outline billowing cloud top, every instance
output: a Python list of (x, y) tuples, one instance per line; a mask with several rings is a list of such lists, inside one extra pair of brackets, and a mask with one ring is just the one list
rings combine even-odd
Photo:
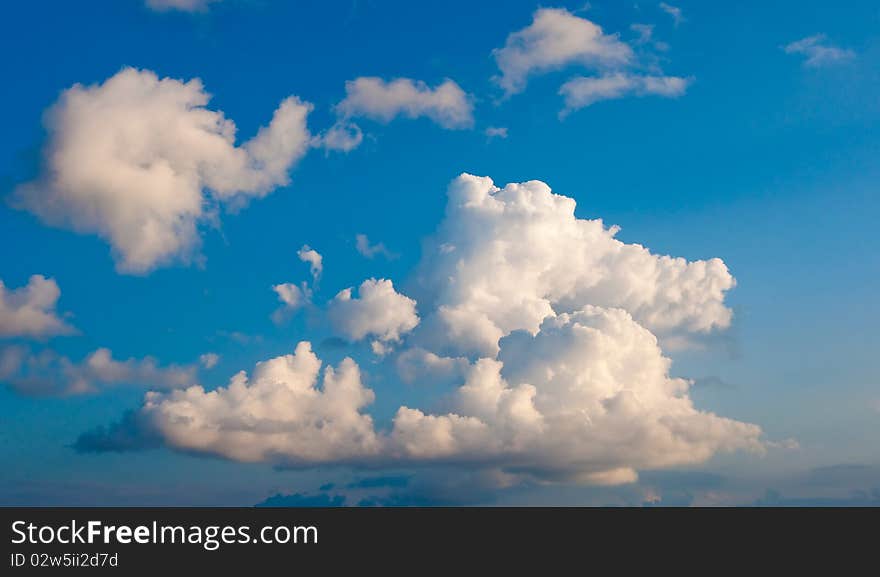
[(187, 82), (159, 77), (151, 71), (126, 68), (101, 84), (89, 86), (75, 85), (64, 92), (45, 118), (49, 139), (45, 148), (44, 171), (39, 180), (20, 186), (15, 194), (17, 204), (49, 223), (99, 235), (109, 241), (117, 258), (117, 265), (122, 272), (143, 273), (172, 260), (190, 258), (199, 241), (197, 224), (213, 214), (216, 203), (243, 203), (247, 198), (263, 196), (277, 186), (289, 183), (288, 170), (307, 151), (310, 139), (305, 120), (312, 106), (293, 97), (283, 100), (269, 124), (243, 146), (235, 146), (236, 125), (219, 111), (206, 109), (209, 98), (198, 78)]
[(307, 342), (300, 342), (294, 353), (258, 363), (251, 379), (243, 371), (234, 376), (227, 387), (208, 392), (198, 385), (164, 394), (152, 392), (147, 394), (142, 416), (173, 448), (218, 455), (241, 461), (273, 461), (290, 465), (363, 459), (379, 451), (379, 443), (370, 417), (359, 410), (374, 400), (373, 392), (362, 386), (358, 366), (350, 359), (345, 359), (338, 368), (326, 367), (323, 372), (321, 389), (317, 386), (322, 364)]
[(450, 185), (446, 215), (423, 260), (418, 280), (432, 309), (418, 337), (432, 348), (464, 354), (496, 355), (500, 338), (516, 330), (537, 331), (543, 319), (559, 312), (574, 311), (586, 304), (624, 308), (644, 327), (661, 333), (702, 332), (728, 327), (733, 313), (723, 304), (725, 292), (736, 284), (721, 259), (689, 262), (681, 258), (655, 255), (639, 244), (626, 244), (614, 238), (618, 227), (606, 228), (602, 221), (575, 218), (575, 200), (552, 193), (549, 186), (537, 180), (499, 188), (488, 178), (463, 174)]

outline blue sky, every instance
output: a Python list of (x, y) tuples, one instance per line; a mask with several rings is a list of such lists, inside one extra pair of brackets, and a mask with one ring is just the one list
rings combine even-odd
[[(103, 346), (117, 359), (153, 357), (160, 366), (190, 367), (206, 390), (225, 386), (235, 373), (292, 350), (306, 339), (323, 362), (334, 366), (350, 355), (377, 399), (367, 409), (378, 429), (387, 429), (401, 404), (443, 415), (459, 382), (445, 389), (401, 382), (395, 359), (418, 341), (419, 332), (388, 340), (395, 350), (383, 356), (328, 320), (328, 300), (371, 277), (392, 280), (396, 290), (417, 300), (422, 329), (429, 315), (417, 278), (424, 242), (443, 221), (449, 183), (462, 172), (491, 177), (497, 185), (539, 180), (577, 202), (576, 217), (620, 225), (619, 240), (692, 261), (721, 257), (737, 283), (723, 298), (734, 320), (680, 347), (660, 339), (673, 376), (696, 380), (689, 393), (698, 409), (761, 427), (764, 454), (738, 450), (666, 467), (635, 465), (640, 480), (608, 486), (547, 479), (515, 459), (532, 474), (495, 483), (495, 460), (466, 456), (448, 461), (331, 459), (291, 468), (270, 459), (244, 463), (216, 449), (175, 447), (168, 436), (157, 449), (85, 454), (70, 448), (82, 433), (120, 421), (125, 411), (139, 411), (153, 374), (111, 380), (88, 394), (34, 395), (10, 383), (0, 389), (0, 500), (5, 504), (255, 504), (273, 495), (345, 495), (349, 504), (376, 502), (376, 492), (389, 503), (633, 504), (647, 502), (748, 504), (771, 495), (803, 499), (858, 499), (880, 486), (876, 441), (880, 432), (875, 295), (880, 269), (876, 236), (880, 102), (880, 10), (872, 2), (678, 3), (680, 21), (657, 3), (591, 2), (552, 5), (601, 27), (603, 36), (632, 50), (629, 65), (566, 60), (531, 73), (523, 90), (506, 96), (496, 56), (510, 35), (530, 26), (539, 6), (531, 2), (446, 3), (432, 8), (409, 2), (290, 2), (218, 0), (196, 10), (158, 9), (130, 0), (80, 3), (36, 2), (7, 5), (2, 22), (4, 129), (0, 145), (0, 176), (7, 201), (0, 210), (4, 246), (0, 278), (9, 291), (26, 285), (35, 273), (55, 280), (61, 292), (54, 311), (76, 334), (23, 334), (7, 328), (1, 346), (53, 352), (77, 361)], [(364, 139), (348, 152), (318, 143), (287, 165), (266, 194), (239, 207), (220, 202), (216, 218), (197, 220), (199, 245), (191, 262), (175, 258), (135, 273), (120, 269), (107, 236), (50, 219), (14, 200), (24, 182), (46, 186), (47, 146), (65, 127), (44, 122), (44, 112), (73, 84), (103, 85), (127, 66), (184, 82), (198, 77), (211, 97), (207, 107), (234, 121), (240, 146), (268, 124), (280, 102), (292, 95), (313, 104), (307, 129), (318, 137), (338, 122), (356, 122)], [(429, 90), (451, 79), (467, 97), (441, 110), (468, 108), (469, 121), (454, 127), (428, 112), (385, 120), (366, 104), (345, 118), (333, 108), (347, 97), (346, 82), (364, 77), (421, 80)], [(606, 77), (617, 74), (631, 84), (629, 91), (564, 114), (560, 86), (577, 76)], [(313, 304), (272, 322), (280, 303), (272, 285), (307, 282)], [(679, 78), (685, 85), (673, 94), (647, 93), (644, 77)], [(384, 244), (395, 258), (365, 257), (356, 248), (357, 233)], [(306, 244), (323, 255), (323, 271), (317, 282), (296, 254)], [(200, 354), (218, 354), (214, 367), (198, 366)], [(487, 136), (489, 127), (506, 129), (506, 135)]]

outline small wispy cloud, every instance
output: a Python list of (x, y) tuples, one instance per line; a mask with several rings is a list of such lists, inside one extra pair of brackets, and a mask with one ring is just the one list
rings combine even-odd
[(199, 360), (200, 364), (206, 369), (210, 369), (216, 366), (220, 360), (220, 356), (218, 354), (211, 352), (200, 355)]
[(379, 255), (391, 261), (399, 256), (393, 253), (381, 242), (372, 244), (366, 234), (356, 234), (356, 248), (359, 253), (366, 258), (371, 259)]
[(505, 139), (508, 137), (508, 127), (498, 127), (490, 126), (485, 129), (484, 134), (486, 135), (487, 139), (492, 140), (496, 138)]
[(680, 25), (684, 21), (684, 17), (681, 8), (668, 4), (662, 1), (659, 5), (660, 9), (670, 15), (673, 19), (675, 26)]
[(796, 41), (784, 46), (783, 50), (788, 54), (796, 54), (805, 56), (804, 66), (811, 67), (822, 67), (836, 64), (851, 60), (856, 56), (853, 50), (839, 47), (834, 45), (829, 42), (825, 34), (817, 34)]
[(217, 2), (220, 0), (146, 0), (146, 6), (153, 10), (161, 12), (167, 11), (200, 12), (206, 11), (209, 4), (213, 2)]

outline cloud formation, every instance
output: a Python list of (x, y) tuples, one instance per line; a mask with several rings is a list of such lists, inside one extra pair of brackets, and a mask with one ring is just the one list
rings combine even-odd
[(463, 385), (457, 391), (455, 413), (431, 415), (403, 406), (396, 415), (392, 435), (394, 446), (410, 459), (455, 462), (503, 463), (504, 471), (527, 474), (543, 479), (600, 484), (618, 484), (634, 481), (640, 468), (654, 469), (704, 461), (716, 452), (740, 449), (763, 451), (758, 427), (696, 410), (687, 395), (688, 381), (669, 377), (670, 360), (663, 356), (655, 337), (622, 309), (588, 306), (575, 313), (547, 317), (535, 335), (520, 330), (503, 339), (498, 359), (482, 358), (474, 363)]
[(188, 452), (204, 453), (246, 462), (264, 461), (293, 466), (364, 459), (379, 452), (381, 444), (374, 431), (371, 417), (359, 411), (374, 400), (374, 393), (362, 385), (358, 365), (348, 357), (335, 368), (327, 366), (322, 370), (322, 363), (312, 351), (309, 342), (300, 342), (293, 354), (281, 356), (257, 364), (250, 378), (243, 370), (232, 378), (228, 386), (209, 391), (199, 386), (163, 393), (149, 392), (139, 418), (170, 447)]
[(470, 128), (473, 124), (473, 106), (470, 97), (453, 81), (448, 79), (433, 88), (421, 81), (404, 78), (399, 78), (389, 81), (374, 77), (361, 77), (345, 83), (346, 97), (335, 106), (336, 112), (344, 119), (363, 117), (386, 123), (400, 116), (411, 118), (427, 117), (445, 129), (457, 129)]
[(327, 313), (330, 323), (338, 335), (353, 341), (357, 341), (370, 337), (381, 343), (398, 342), (403, 335), (409, 332), (419, 324), (419, 318), (416, 312), (416, 301), (397, 292), (394, 288), (392, 281), (385, 279), (367, 279), (360, 285), (357, 296), (353, 296), (351, 287), (339, 292), (329, 303)]
[(56, 306), (61, 292), (55, 280), (41, 275), (32, 275), (25, 286), (11, 290), (7, 289), (2, 280), (0, 280), (0, 337), (22, 337), (39, 338), (58, 335), (72, 334), (75, 330), (57, 315)]
[(574, 63), (601, 69), (615, 69), (629, 64), (634, 56), (632, 49), (615, 35), (605, 34), (601, 27), (587, 19), (578, 17), (564, 9), (541, 8), (534, 13), (533, 22), (528, 27), (512, 33), (507, 37), (504, 47), (494, 50), (493, 55), (501, 73), (495, 80), (507, 95), (520, 92), (526, 88), (529, 77), (535, 74), (560, 69)]
[(304, 281), (299, 286), (292, 283), (283, 283), (272, 286), (273, 291), (277, 294), (279, 300), (283, 305), (274, 311), (271, 317), (276, 324), (281, 324), (291, 316), (296, 311), (308, 305), (311, 301), (312, 291)]
[(505, 139), (508, 137), (508, 127), (494, 127), (490, 126), (485, 129), (484, 133), (489, 140), (496, 138)]
[(670, 98), (674, 98), (684, 94), (690, 82), (689, 79), (672, 76), (641, 76), (622, 73), (616, 73), (598, 77), (576, 77), (562, 85), (559, 92), (565, 98), (565, 107), (562, 112), (563, 116), (570, 112), (603, 100), (617, 99), (631, 95), (640, 96), (655, 95)]
[(490, 178), (463, 174), (450, 183), (445, 217), (433, 239), (429, 242), (416, 278), (422, 294), (417, 297), (427, 315), (415, 340), (425, 348), (438, 352), (495, 357), (499, 339), (515, 330), (526, 330), (535, 334), (546, 316), (580, 310), (585, 304), (626, 309), (643, 327), (662, 335), (704, 333), (728, 327), (733, 314), (724, 304), (724, 294), (736, 284), (722, 260), (716, 258), (689, 262), (682, 258), (655, 255), (641, 245), (623, 243), (615, 238), (619, 227), (606, 227), (602, 221), (575, 218), (575, 200), (552, 192), (549, 186), (539, 181), (509, 184), (499, 189)]
[(303, 262), (309, 264), (312, 277), (314, 282), (318, 281), (323, 271), (323, 258), (321, 254), (307, 245), (303, 245), (297, 252), (298, 258)]
[(688, 396), (692, 382), (671, 375), (671, 360), (663, 354), (657, 334), (699, 334), (728, 326), (732, 315), (722, 301), (734, 282), (722, 260), (693, 261), (652, 254), (644, 247), (615, 240), (616, 228), (574, 217), (575, 200), (552, 193), (545, 183), (533, 181), (496, 188), (491, 179), (463, 174), (450, 185), (446, 216), (427, 248), (416, 279), (426, 299), (419, 303), (427, 318), (420, 324), (415, 301), (397, 292), (390, 280), (368, 279), (354, 291), (345, 288), (328, 305), (328, 318), (338, 333), (353, 341), (372, 337), (382, 354), (390, 342), (402, 348), (393, 362), (403, 382), (441, 388), (449, 408), (432, 411), (403, 403), (388, 426), (376, 426), (365, 411), (375, 394), (363, 385), (359, 366), (348, 357), (336, 368), (324, 367), (307, 342), (300, 342), (295, 353), (258, 363), (251, 377), (239, 372), (225, 388), (208, 391), (199, 386), (147, 394), (142, 407), (117, 425), (81, 436), (83, 451), (139, 447), (132, 430), (140, 430), (146, 447), (159, 443), (177, 450), (286, 467), (339, 464), (377, 468), (443, 466), (483, 473), (497, 484), (540, 481), (611, 485), (635, 482), (639, 469), (658, 469), (702, 462), (718, 452), (741, 450), (762, 452), (768, 447), (759, 427), (699, 410)]
[(653, 26), (636, 24), (631, 27), (638, 35), (634, 42), (639, 49), (638, 56), (634, 48), (614, 34), (606, 34), (601, 27), (564, 9), (541, 8), (536, 11), (531, 25), (509, 35), (504, 47), (494, 50), (493, 54), (501, 74), (494, 79), (507, 96), (524, 91), (530, 77), (573, 66), (589, 69), (594, 75), (575, 77), (564, 84), (558, 92), (565, 97), (566, 105), (560, 116), (599, 101), (632, 96), (656, 95), (676, 98), (684, 93), (689, 83), (689, 79), (664, 75), (657, 65), (644, 62), (648, 55), (646, 50), (649, 46), (657, 50), (667, 50), (667, 44), (653, 40)]
[(210, 369), (216, 366), (220, 360), (220, 356), (217, 354), (212, 352), (208, 352), (203, 354), (199, 356), (199, 361), (202, 366), (207, 369)]
[(371, 259), (378, 255), (380, 255), (389, 260), (396, 258), (398, 256), (393, 253), (381, 242), (375, 244), (371, 244), (369, 238), (364, 234), (356, 234), (356, 250), (363, 256), (369, 259)]
[(249, 199), (262, 197), (278, 186), (289, 184), (288, 170), (309, 148), (310, 137), (305, 120), (312, 106), (293, 97), (283, 100), (268, 124), (246, 143), (236, 147), (236, 125), (219, 111), (206, 108), (210, 97), (197, 78), (186, 82), (157, 76), (153, 71), (125, 68), (101, 84), (86, 86), (77, 84), (63, 92), (46, 116), (47, 139), (42, 175), (35, 181), (17, 187), (13, 201), (48, 224), (99, 235), (110, 243), (120, 272), (141, 274), (176, 260), (189, 261), (197, 251), (199, 239), (198, 225), (215, 220), (219, 204), (238, 208)]
[(852, 60), (855, 56), (855, 52), (850, 49), (846, 49), (838, 47), (830, 43), (825, 34), (817, 34), (788, 44), (782, 49), (788, 54), (797, 54), (805, 57), (804, 66), (818, 68)]
[(348, 152), (358, 147), (363, 142), (363, 133), (359, 126), (352, 122), (339, 120), (315, 139), (315, 146), (319, 146), (329, 151), (335, 151)]
[(0, 380), (22, 394), (36, 396), (65, 396), (94, 393), (106, 388), (123, 385), (131, 385), (154, 389), (168, 389), (188, 385), (195, 379), (196, 367), (172, 365), (163, 368), (153, 357), (133, 358), (125, 360), (114, 359), (110, 350), (106, 348), (96, 349), (78, 363), (49, 349), (45, 349), (36, 353), (24, 346), (8, 346), (0, 350)]

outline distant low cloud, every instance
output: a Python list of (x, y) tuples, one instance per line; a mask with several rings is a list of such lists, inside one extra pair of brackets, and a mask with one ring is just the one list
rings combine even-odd
[(586, 68), (592, 74), (571, 78), (558, 91), (565, 97), (565, 106), (560, 117), (599, 101), (634, 96), (652, 95), (675, 98), (685, 93), (692, 80), (683, 77), (663, 75), (651, 51), (664, 51), (669, 48), (665, 43), (654, 40), (652, 25), (634, 24), (630, 28), (638, 34), (632, 46), (614, 34), (605, 33), (602, 28), (593, 22), (563, 9), (542, 9), (535, 11), (532, 24), (509, 35), (504, 47), (494, 50), (493, 55), (501, 73), (493, 79), (509, 96), (524, 90), (530, 77), (570, 67)]
[(210, 352), (200, 355), (199, 360), (200, 364), (206, 369), (210, 369), (216, 366), (220, 360), (220, 356), (215, 353)]
[(390, 261), (398, 257), (393, 253), (381, 242), (372, 244), (366, 234), (356, 234), (356, 250), (363, 256), (369, 259), (371, 259), (377, 256), (382, 256)]
[(168, 11), (175, 10), (187, 12), (197, 12), (206, 10), (209, 4), (218, 2), (221, 0), (146, 0), (146, 5), (150, 8), (157, 11)]
[(295, 507), (299, 508), (306, 507), (343, 507), (346, 503), (346, 497), (343, 495), (332, 495), (324, 493), (310, 494), (304, 494), (296, 493), (287, 495), (277, 494), (255, 505), (255, 507)]
[(630, 29), (635, 32), (638, 36), (635, 41), (635, 44), (640, 45), (648, 43), (652, 40), (654, 27), (653, 25), (635, 23), (637, 24), (631, 24)]
[(185, 81), (160, 77), (152, 71), (125, 68), (104, 82), (89, 86), (77, 84), (65, 91), (45, 116), (48, 139), (44, 149), (43, 173), (37, 180), (18, 186), (13, 195), (13, 204), (36, 215), (46, 224), (100, 236), (110, 243), (120, 273), (143, 274), (174, 261), (191, 261), (197, 254), (200, 242), (199, 225), (217, 219), (219, 205), (237, 207), (289, 183), (289, 170), (308, 150), (311, 139), (305, 122), (312, 106), (294, 97), (285, 98), (274, 112), (271, 122), (246, 142), (236, 147), (236, 125), (220, 111), (206, 108), (210, 97), (199, 79)]
[(348, 152), (356, 148), (363, 142), (364, 132), (354, 119), (364, 118), (383, 123), (388, 123), (400, 117), (412, 119), (426, 117), (442, 128), (451, 130), (470, 129), (474, 126), (473, 109), (473, 97), (465, 92), (454, 80), (447, 79), (433, 88), (423, 81), (406, 78), (387, 80), (377, 77), (359, 77), (345, 83), (346, 97), (333, 107), (338, 118), (333, 125), (313, 139), (312, 145), (330, 151)]
[(508, 137), (508, 127), (498, 127), (490, 126), (485, 129), (484, 133), (489, 140), (496, 139), (494, 138), (505, 139)]
[(107, 388), (124, 385), (133, 385), (155, 389), (168, 389), (192, 384), (197, 371), (195, 366), (160, 366), (156, 360), (150, 357), (121, 360), (114, 359), (111, 351), (106, 348), (100, 348), (89, 354), (79, 363), (48, 349), (33, 353), (29, 348), (20, 346), (8, 346), (0, 350), (0, 382), (7, 384), (22, 394), (37, 396), (65, 396), (94, 393)]
[(566, 82), (560, 89), (559, 93), (565, 97), (565, 107), (560, 115), (564, 116), (573, 111), (603, 100), (617, 99), (628, 95), (641, 96), (653, 95), (671, 98), (679, 97), (685, 93), (690, 82), (689, 79), (671, 76), (637, 76), (621, 73), (598, 77), (579, 77)]
[(551, 9), (543, 8), (536, 11), (531, 25), (509, 35), (503, 47), (492, 52), (501, 73), (495, 80), (507, 95), (520, 92), (526, 88), (529, 77), (537, 73), (560, 69), (574, 63), (600, 68), (617, 68), (629, 64), (634, 56), (630, 47), (615, 35), (605, 34), (601, 27), (586, 19), (578, 17), (564, 9)]
[(346, 97), (334, 107), (342, 118), (364, 117), (387, 123), (400, 116), (411, 118), (427, 117), (443, 128), (452, 129), (470, 128), (473, 124), (473, 106), (470, 97), (453, 81), (448, 79), (433, 88), (421, 81), (404, 78), (399, 78), (389, 81), (376, 77), (362, 77), (346, 82)]
[(817, 68), (836, 64), (852, 60), (855, 56), (855, 52), (851, 49), (841, 48), (830, 43), (825, 34), (816, 34), (788, 44), (783, 48), (786, 53), (805, 56), (804, 66)]
[(56, 308), (61, 292), (55, 280), (41, 275), (32, 275), (25, 286), (10, 291), (0, 279), (0, 338), (19, 337), (38, 338), (75, 333), (75, 329), (65, 322), (57, 315)]

